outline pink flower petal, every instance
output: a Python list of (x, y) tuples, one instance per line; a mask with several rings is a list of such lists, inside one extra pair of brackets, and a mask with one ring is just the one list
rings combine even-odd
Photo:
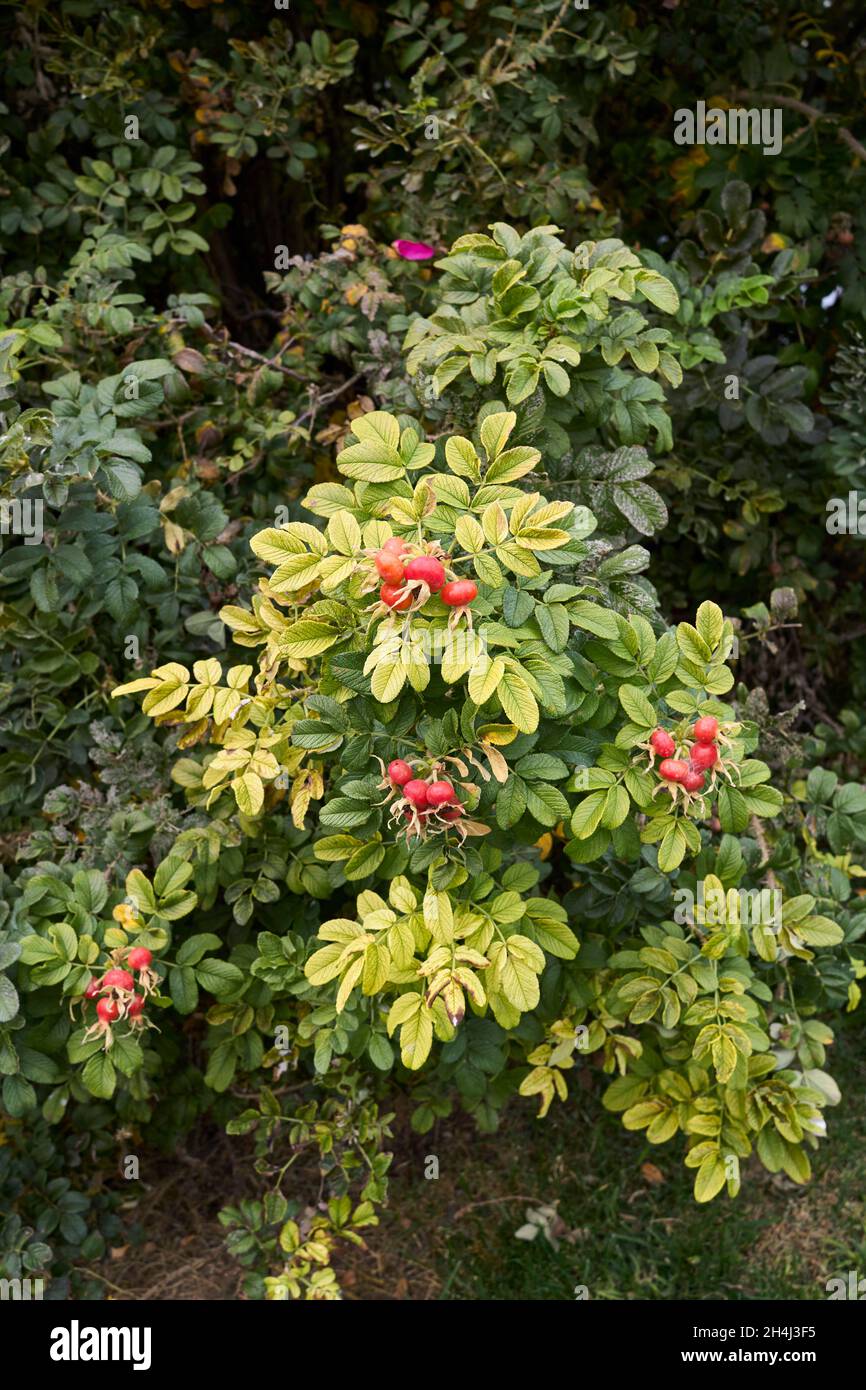
[(391, 244), (401, 258), (413, 261), (427, 260), (433, 258), (437, 253), (436, 248), (428, 244), (398, 239)]

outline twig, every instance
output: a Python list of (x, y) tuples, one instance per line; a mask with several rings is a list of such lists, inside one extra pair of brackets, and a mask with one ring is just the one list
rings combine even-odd
[(490, 1205), (498, 1204), (517, 1201), (522, 1202), (527, 1202), (534, 1205), (540, 1205), (537, 1198), (519, 1195), (509, 1196), (487, 1199), (469, 1204), (463, 1207), (457, 1211), (452, 1219), (455, 1221), (460, 1219), (464, 1215), (472, 1210)]
[(282, 346), (278, 353), (273, 357), (269, 359), (259, 352), (229, 339), (224, 341), (209, 324), (204, 323), (201, 328), (211, 340), (230, 348), (242, 355), (248, 357), (298, 380), (306, 380), (304, 374), (286, 366), (278, 361), (280, 353), (286, 349)]
[[(775, 102), (780, 106), (806, 116), (812, 123), (822, 120), (836, 122), (838, 118), (831, 113), (825, 112), (799, 99), (775, 93), (758, 93), (746, 91), (737, 91), (732, 94), (736, 100), (763, 100)], [(846, 126), (836, 126), (835, 133), (854, 153), (857, 157), (866, 161), (866, 147), (860, 143)]]
[(330, 403), (352, 387), (362, 378), (363, 374), (359, 371), (337, 388), (317, 398), (306, 411), (301, 414), (293, 423), (295, 427), (308, 419), (314, 420), (319, 408)]
[(179, 427), (195, 414), (201, 407), (198, 406), (185, 412), (176, 418), (149, 423), (146, 428), (156, 431), (174, 427), (176, 425)]
[(824, 635), (826, 641), (836, 643), (844, 643), (849, 642), (866, 635), (866, 625), (864, 625), (853, 629), (847, 633), (837, 634), (826, 632)]
[(100, 1280), (109, 1288), (120, 1294), (126, 1299), (130, 1301), (137, 1301), (135, 1293), (126, 1290), (115, 1284), (105, 1276), (99, 1272), (80, 1265), (75, 1265), (77, 1270)]

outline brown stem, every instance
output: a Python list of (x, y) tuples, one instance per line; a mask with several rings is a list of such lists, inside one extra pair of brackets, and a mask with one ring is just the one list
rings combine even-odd
[(297, 426), (307, 419), (315, 416), (321, 406), (328, 404), (344, 393), (361, 380), (363, 373), (359, 372), (348, 379), (341, 385), (333, 390), (317, 398), (308, 410), (302, 413), (293, 424)]
[[(735, 99), (742, 100), (761, 99), (774, 102), (780, 106), (806, 116), (813, 123), (820, 120), (835, 122), (838, 118), (832, 114), (821, 110), (799, 99), (775, 93), (758, 93), (746, 91), (737, 91), (733, 93)], [(866, 160), (866, 149), (846, 126), (837, 126), (835, 134), (861, 159)]]

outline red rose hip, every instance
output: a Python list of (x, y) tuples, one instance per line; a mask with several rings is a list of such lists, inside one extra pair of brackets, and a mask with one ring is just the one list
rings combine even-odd
[(404, 568), (399, 556), (391, 552), (387, 552), (383, 549), (376, 555), (374, 563), (377, 571), (382, 579), (392, 584), (401, 585), (404, 575)]
[(405, 569), (405, 577), (410, 580), (419, 580), (425, 583), (432, 592), (436, 592), (441, 589), (446, 579), (446, 572), (441, 562), (433, 556), (419, 556), (409, 561)]
[(684, 760), (672, 758), (665, 758), (659, 766), (658, 770), (661, 777), (665, 780), (671, 782), (684, 782), (689, 770), (688, 764)]
[(666, 758), (671, 758), (675, 751), (675, 741), (668, 731), (660, 727), (656, 729), (650, 737), (649, 741), (654, 751), (659, 757)]
[(449, 782), (442, 780), (434, 782), (427, 787), (427, 804), (432, 807), (446, 806), (454, 800), (454, 788)]
[(127, 1013), (130, 1018), (139, 1017), (142, 1013), (145, 1006), (145, 1000), (143, 996), (135, 994), (129, 1003)]
[(412, 780), (412, 770), (408, 763), (401, 759), (395, 759), (388, 766), (387, 770), (389, 779), (396, 785), (402, 787)]
[(386, 582), (380, 588), (380, 598), (385, 605), (395, 611), (404, 611), (410, 607), (413, 601), (413, 593), (401, 586), (397, 586)]
[(142, 947), (136, 947), (129, 951), (127, 958), (127, 964), (133, 970), (138, 971), (143, 970), (150, 966), (153, 958), (152, 953), (149, 949)]
[(705, 781), (705, 774), (694, 768), (689, 768), (684, 776), (681, 780), (685, 790), (692, 793), (700, 791), (703, 789)]
[(449, 582), (444, 585), (440, 591), (440, 596), (447, 605), (454, 607), (470, 605), (476, 597), (478, 592), (477, 584), (472, 579), (464, 579)]
[(406, 549), (406, 542), (398, 537), (391, 537), (381, 546), (380, 554), (384, 552), (396, 555), (400, 555), (404, 553)]
[(697, 743), (690, 751), (690, 763), (693, 768), (702, 771), (708, 770), (715, 766), (718, 755), (715, 743)]
[(97, 1013), (100, 1020), (105, 1023), (110, 1023), (116, 1020), (119, 1015), (119, 1007), (116, 1001), (108, 998), (102, 998), (97, 1003)]
[(417, 808), (422, 808), (426, 806), (428, 802), (428, 783), (418, 779), (413, 779), (406, 783), (404, 787), (404, 796)]
[(692, 731), (695, 739), (700, 743), (710, 743), (714, 741), (718, 734), (719, 728), (718, 720), (711, 716), (703, 716), (696, 721)]
[(115, 967), (108, 970), (104, 976), (102, 982), (103, 987), (131, 991), (134, 987), (134, 980), (132, 975), (128, 971), (118, 967)]

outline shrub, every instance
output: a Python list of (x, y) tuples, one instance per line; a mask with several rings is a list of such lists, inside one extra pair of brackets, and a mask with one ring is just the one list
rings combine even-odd
[[(252, 549), (270, 568), (250, 611), (229, 607), (221, 615), (242, 646), (263, 648), (258, 667), (169, 664), (114, 693), (146, 692), (143, 708), (161, 724), (189, 726), (180, 739), (185, 749), (210, 739), (217, 750), (182, 760), (174, 773), (192, 799), (221, 821), (236, 812), (245, 833), (255, 836), (287, 806), (297, 830), (313, 819), (312, 853), (338, 897), (357, 883), (355, 903), (320, 926), (312, 943), (297, 942), (281, 984), (330, 1024), (338, 1047), (386, 1072), (396, 1064), (391, 1038), (398, 1034), (400, 1068), (418, 1072), (432, 1057), (482, 1118), (513, 1093), (565, 1098), (575, 1049), (598, 1054), (607, 1073), (620, 1072), (605, 1101), (656, 1143), (685, 1132), (699, 1200), (739, 1188), (739, 1161), (756, 1148), (765, 1165), (804, 1181), (828, 1096), (796, 1067), (778, 1071), (770, 1033), (794, 1003), (790, 961), (808, 970), (815, 951), (841, 943), (843, 932), (804, 893), (788, 899), (777, 927), (759, 916), (749, 930), (724, 893), (758, 865), (744, 832), (783, 805), (755, 751), (756, 728), (721, 698), (734, 684), (726, 662), (733, 630), (712, 602), (673, 631), (630, 610), (628, 588), (616, 579), (643, 562), (626, 549), (597, 562), (588, 543), (597, 523), (589, 509), (547, 500), (525, 484), (542, 462), (537, 448), (510, 445), (518, 416), (491, 403), (472, 434), (426, 443), (413, 422), (376, 411), (357, 417), (337, 467), (352, 484), (319, 483), (306, 494), (306, 509), (326, 520), (324, 530), (302, 520), (258, 532)], [(608, 855), (664, 878), (689, 861), (724, 910), (645, 926), (633, 941), (603, 935), (585, 961), (566, 906), (570, 869)], [(719, 732), (718, 759), (696, 790), (662, 777), (649, 736), (667, 727), (678, 753), (688, 758), (700, 719)], [(283, 956), (278, 939), (264, 934), (247, 980), (226, 981), (235, 1010), (256, 973)], [(475, 573), (468, 604), (451, 608), (441, 599), (443, 581)], [(532, 850), (550, 840), (542, 864)]]

